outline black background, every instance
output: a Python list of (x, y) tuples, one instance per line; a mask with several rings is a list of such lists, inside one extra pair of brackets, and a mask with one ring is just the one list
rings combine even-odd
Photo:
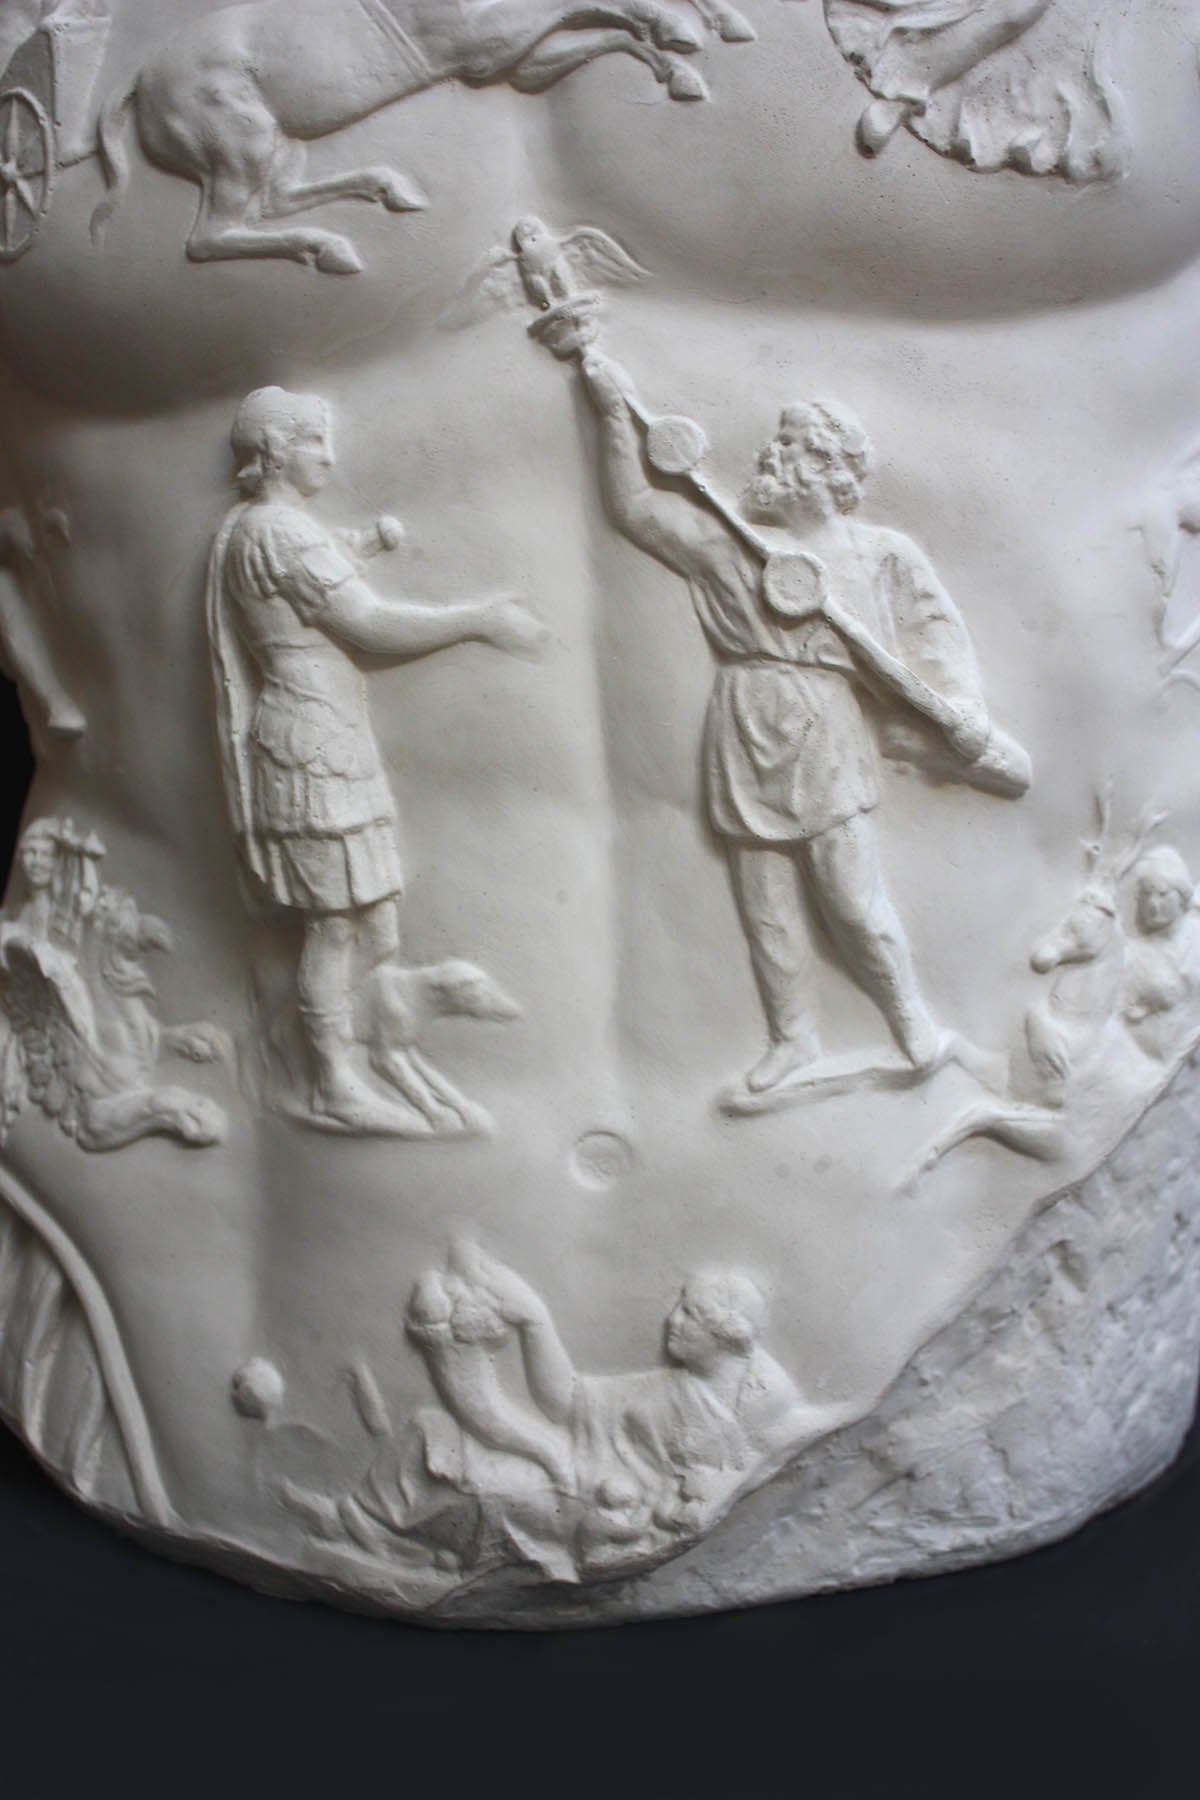
[[(1144, 1494), (1055, 1548), (969, 1573), (689, 1621), (546, 1635), (435, 1632), (262, 1597), (216, 1576), (159, 1560), (88, 1517), (55, 1489), (11, 1435), (0, 1429), (0, 1792), (19, 1797), (97, 1792), (374, 1796), (593, 1796), (704, 1800), (898, 1800), (1002, 1794), (1027, 1800), (1092, 1796), (1184, 1800), (1198, 1792), (1200, 1683), (1200, 1431), (1194, 1430), (1180, 1462)], [(4, 735), (3, 850), (6, 865), (30, 771), (12, 690), (0, 683)]]

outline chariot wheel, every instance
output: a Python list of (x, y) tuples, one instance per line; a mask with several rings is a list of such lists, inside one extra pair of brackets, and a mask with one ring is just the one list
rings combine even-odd
[(0, 96), (0, 261), (14, 261), (30, 247), (49, 205), (55, 165), (53, 129), (45, 109), (36, 98), (23, 89), (11, 89)]

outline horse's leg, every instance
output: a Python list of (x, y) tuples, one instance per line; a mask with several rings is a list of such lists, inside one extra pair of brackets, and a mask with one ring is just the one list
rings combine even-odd
[(446, 0), (411, 0), (405, 24), (440, 77), (455, 77), (475, 86), (504, 80), (547, 38), (561, 32), (591, 33), (595, 28), (609, 28), (634, 37), (647, 38), (659, 48), (688, 54), (703, 47), (702, 36), (683, 9), (667, 0), (553, 0), (495, 0), (485, 8), (469, 11)]
[(1003, 1109), (984, 1103), (968, 1108), (924, 1153), (900, 1184), (899, 1193), (910, 1196), (921, 1179), (936, 1167), (954, 1150), (974, 1138), (986, 1137), (1019, 1154), (1041, 1161), (1053, 1160), (1061, 1152), (1063, 1135), (1062, 1118), (1057, 1114), (1032, 1108)]
[(267, 165), (248, 170), (214, 163), (201, 185), (201, 203), (187, 246), (188, 257), (197, 263), (221, 260), (279, 258), (310, 265), (322, 272), (348, 274), (360, 272), (364, 264), (351, 243), (343, 236), (314, 228), (273, 230), (247, 223), (261, 203), (261, 197), (268, 192), (282, 151), (276, 146)]
[(385, 167), (349, 171), (312, 181), (273, 184), (263, 203), (260, 216), (266, 219), (285, 217), (332, 201), (358, 200), (380, 204), (392, 213), (423, 210), (429, 204), (425, 195), (396, 172)]
[(305, 153), (302, 144), (285, 144), (276, 160), (274, 170), (257, 209), (259, 218), (270, 219), (284, 217), (333, 201), (354, 200), (380, 204), (392, 212), (421, 210), (429, 203), (417, 187), (391, 168), (380, 166), (347, 171), (313, 180), (305, 179)]
[(627, 54), (648, 66), (659, 83), (665, 86), (673, 99), (691, 101), (708, 99), (708, 88), (699, 72), (681, 62), (673, 55), (621, 30), (597, 30), (552, 37), (525, 56), (508, 74), (509, 84), (517, 91), (530, 94), (543, 92), (588, 63), (610, 54)]
[(756, 33), (749, 21), (723, 0), (690, 0), (693, 7), (708, 27), (726, 43), (752, 42), (756, 40)]

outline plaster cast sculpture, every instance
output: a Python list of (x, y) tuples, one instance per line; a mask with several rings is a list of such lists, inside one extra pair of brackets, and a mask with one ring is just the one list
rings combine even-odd
[(1115, 177), (1124, 170), (1129, 144), (1120, 98), (1109, 72), (1110, 10), (1097, 0), (824, 0), (834, 41), (875, 97), (860, 117), (856, 139), (863, 154), (878, 155), (902, 126), (936, 150), (983, 171), (1007, 166), (1027, 174), (1060, 176), (1076, 184)]
[[(719, 668), (705, 727), (703, 763), (709, 824), (724, 846), (767, 1022), (769, 1048), (724, 1102), (734, 1113), (908, 1073), (879, 1064), (823, 1071), (813, 1006), (815, 965), (805, 905), (819, 913), (844, 964), (881, 1011), (914, 1076), (929, 1075), (956, 1050), (952, 1037), (936, 1024), (920, 992), (909, 946), (884, 883), (872, 820), (881, 796), (855, 690), (859, 685), (904, 715), (890, 727), (889, 752), (1010, 798), (1024, 794), (1032, 777), (1025, 753), (994, 726), (986, 711), (970, 639), (958, 611), (916, 546), (900, 535), (854, 521), (872, 462), (872, 447), (858, 421), (838, 407), (817, 401), (785, 407), (775, 437), (758, 452), (739, 514), (694, 472), (706, 440), (699, 427), (684, 419), (651, 420), (625, 371), (589, 348), (597, 318), (597, 297), (576, 294), (560, 262), (534, 282), (517, 251), (523, 286), (548, 312), (535, 328), (559, 357), (577, 356), (598, 424), (598, 446), (607, 508), (619, 531), (684, 579)], [(692, 481), (696, 502), (680, 502), (677, 487), (654, 479), (654, 470)], [(647, 428), (644, 460), (638, 426)], [(755, 527), (776, 529), (769, 541)]]
[(162, 921), (141, 913), (131, 895), (101, 882), (98, 869), (106, 850), (95, 834), (80, 836), (71, 821), (42, 818), (25, 828), (18, 855), (26, 895), (14, 919), (0, 927), (0, 998), (6, 1027), (0, 1058), (0, 1133), (6, 1135), (27, 1100), (32, 1100), (86, 1151), (116, 1150), (151, 1134), (165, 1134), (195, 1147), (213, 1144), (224, 1134), (224, 1114), (210, 1099), (153, 1080), (160, 1056), (167, 1052), (201, 1063), (217, 1060), (228, 1051), (221, 1033), (205, 1023), (163, 1028), (155, 1012), (153, 985), (141, 959), (145, 953), (169, 949), (171, 936)]
[[(508, 596), (438, 607), (378, 600), (363, 578), (365, 556), (396, 548), (403, 529), (387, 516), (368, 531), (334, 538), (308, 516), (303, 505), (322, 488), (334, 461), (329, 411), (321, 399), (270, 388), (251, 393), (238, 409), (231, 436), (243, 500), (227, 515), (209, 563), (207, 611), (225, 787), (242, 860), (262, 896), (304, 918), (297, 978), (297, 1020), (312, 1073), (301, 1079), (303, 1118), (324, 1129), (405, 1136), (464, 1130), (487, 1120), (423, 1059), (414, 1036), (422, 1007), (483, 1018), (512, 1019), (516, 1006), (477, 969), (447, 965), (440, 970), (403, 971), (391, 965), (400, 948), (398, 904), (402, 888), (394, 803), (367, 717), (365, 685), (351, 654), (391, 661), (418, 658), (472, 639), (517, 655), (537, 654), (545, 632), (524, 608)], [(373, 1087), (355, 1063), (360, 1048), (392, 1096)]]
[(554, 1626), (679, 1614), (950, 1568), (1050, 1541), (1144, 1484), (1171, 1460), (1192, 1417), (1200, 1352), (1196, 1088), (1200, 1038), (1200, 809), (1194, 722), (1200, 266), (1200, 21), (1190, 0), (597, 0), (8, 0), (0, 14), (0, 648), (27, 716), (38, 767), (0, 924), (0, 1412), (71, 1494), (149, 1543), (271, 1588), (448, 1624)]
[(54, 735), (69, 739), (81, 735), (87, 725), (83, 715), (64, 690), (43, 637), (37, 614), (52, 617), (59, 611), (50, 564), (53, 542), (69, 543), (69, 527), (64, 514), (54, 508), (43, 508), (38, 516), (38, 533), (24, 513), (14, 508), (0, 513), (0, 663), (33, 702), (33, 729), (44, 726)]

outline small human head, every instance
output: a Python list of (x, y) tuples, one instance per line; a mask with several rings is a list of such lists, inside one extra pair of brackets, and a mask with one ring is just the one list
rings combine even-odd
[(1158, 846), (1139, 859), (1133, 875), (1137, 924), (1142, 934), (1152, 934), (1170, 929), (1188, 910), (1194, 900), (1194, 886), (1188, 869), (1179, 853), (1169, 846)]
[(873, 460), (872, 446), (864, 430), (851, 413), (824, 402), (805, 402), (784, 407), (776, 433), (757, 455), (755, 472), (745, 493), (747, 514), (763, 523), (796, 524), (854, 511), (858, 507)]
[(238, 485), (247, 498), (255, 498), (274, 485), (285, 484), (306, 497), (317, 493), (324, 484), (334, 463), (330, 414), (326, 403), (317, 395), (291, 393), (279, 387), (266, 387), (250, 393), (238, 408), (230, 437), (236, 461)]
[(690, 1274), (665, 1325), (665, 1348), (669, 1361), (702, 1374), (728, 1356), (746, 1358), (760, 1338), (769, 1308), (766, 1296), (754, 1281), (739, 1272), (705, 1271)]
[(54, 820), (44, 818), (35, 821), (28, 826), (21, 838), (19, 852), (22, 871), (31, 890), (42, 891), (50, 887), (54, 876), (61, 848), (59, 830)]

